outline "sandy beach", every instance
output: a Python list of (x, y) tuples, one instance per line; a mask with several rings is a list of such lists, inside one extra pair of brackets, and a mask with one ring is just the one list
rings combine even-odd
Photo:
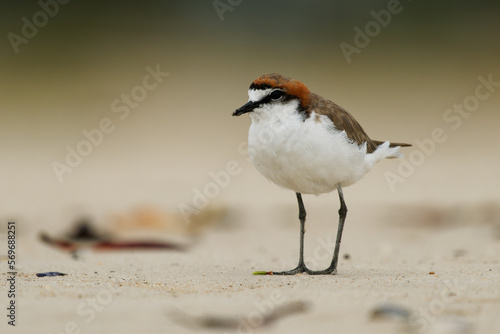
[[(208, 231), (184, 252), (152, 251), (82, 252), (80, 260), (74, 261), (68, 254), (41, 244), (34, 235), (21, 236), (18, 241), (20, 251), (17, 281), (17, 317), (15, 330), (2, 324), (7, 333), (123, 333), (148, 332), (299, 333), (309, 330), (319, 333), (338, 331), (345, 333), (495, 333), (499, 327), (500, 292), (499, 263), (500, 246), (499, 225), (476, 216), (478, 208), (466, 207), (477, 220), (454, 226), (447, 218), (451, 212), (428, 207), (382, 206), (359, 202), (351, 205), (337, 276), (253, 276), (252, 271), (291, 269), (296, 263), (298, 250), (297, 225), (291, 220), (293, 208), (282, 207), (281, 214), (273, 207), (238, 210), (238, 216), (245, 217), (240, 226), (231, 228), (220, 227)], [(306, 234), (306, 263), (316, 269), (326, 267), (332, 254), (335, 231), (335, 214), (330, 206), (312, 204), (310, 220), (317, 219), (320, 223), (312, 223)], [(294, 302), (303, 302), (303, 309), (262, 327), (264, 317), (276, 309)], [(226, 328), (207, 328), (207, 319), (236, 321), (237, 325)], [(398, 226), (389, 218), (410, 213), (415, 219)], [(60, 271), (68, 276), (37, 278), (35, 272)], [(423, 217), (435, 216), (435, 221), (423, 225), (417, 212)], [(386, 311), (375, 317), (374, 312), (380, 309)], [(368, 220), (364, 212), (373, 212)], [(273, 215), (273, 225), (266, 222)], [(398, 315), (403, 309), (407, 316)], [(5, 292), (1, 298), (5, 306)]]
[[(243, 2), (223, 0), (233, 7), (222, 14), (214, 8), (215, 1), (196, 2), (176, 1), (135, 3), (122, 1), (59, 3), (58, 12), (49, 16), (39, 3), (8, 2), (2, 10), (2, 58), (0, 129), (0, 332), (9, 334), (160, 333), (215, 333), (500, 334), (500, 230), (499, 123), (500, 87), (498, 3), (400, 1), (403, 9), (382, 26), (373, 16), (388, 18), (389, 2)], [(348, 211), (336, 276), (296, 276), (252, 275), (256, 271), (290, 270), (298, 264), (299, 224), (295, 194), (266, 181), (249, 161), (247, 151), (249, 116), (231, 117), (233, 111), (248, 101), (247, 89), (254, 78), (273, 71), (303, 81), (311, 91), (332, 100), (353, 114), (372, 139), (408, 142), (414, 146), (402, 149), (405, 158), (380, 161), (359, 183), (343, 189)], [(307, 215), (305, 251), (306, 264), (315, 270), (328, 267), (337, 230), (339, 201), (336, 193), (304, 197)], [(87, 241), (68, 239), (77, 222), (92, 223), (102, 239)], [(342, 53), (343, 42), (358, 46), (350, 58)], [(362, 44), (356, 32), (375, 28)], [(39, 23), (29, 36), (26, 20)], [(46, 272), (61, 272), (64, 276), (36, 277)], [(9, 240), (15, 240), (15, 253), (9, 253)], [(12, 33), (28, 40), (16, 44)], [(68, 248), (81, 247), (75, 258)]]

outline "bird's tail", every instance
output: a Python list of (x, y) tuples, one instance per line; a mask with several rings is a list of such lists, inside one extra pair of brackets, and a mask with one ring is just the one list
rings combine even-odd
[(387, 141), (384, 142), (380, 141), (372, 141), (377, 145), (377, 149), (372, 153), (374, 156), (376, 161), (380, 161), (384, 158), (399, 158), (403, 156), (401, 152), (399, 151), (400, 147), (406, 147), (411, 146), (411, 144), (401, 143), (394, 143)]

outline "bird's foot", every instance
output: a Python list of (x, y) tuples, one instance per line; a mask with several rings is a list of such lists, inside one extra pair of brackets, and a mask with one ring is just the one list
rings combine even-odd
[(336, 266), (331, 266), (324, 270), (313, 271), (313, 270), (306, 269), (307, 274), (312, 275), (336, 275), (337, 273)]
[(252, 273), (255, 275), (293, 275), (311, 271), (303, 264), (299, 264), (297, 267), (291, 270), (287, 271), (276, 272), (272, 271), (259, 271)]
[(252, 274), (255, 275), (294, 275), (302, 273), (306, 273), (309, 275), (336, 275), (337, 271), (335, 267), (330, 267), (324, 270), (321, 270), (315, 271), (308, 269), (305, 265), (303, 266), (299, 266), (291, 270), (287, 271), (276, 272), (272, 271), (257, 271)]

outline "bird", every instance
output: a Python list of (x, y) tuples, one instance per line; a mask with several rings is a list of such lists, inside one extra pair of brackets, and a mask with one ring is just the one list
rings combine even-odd
[[(257, 272), (253, 274), (284, 275), (293, 275), (303, 273), (311, 275), (321, 275), (336, 274), (342, 234), (347, 213), (343, 192), (343, 188), (358, 182), (376, 163), (385, 158), (394, 158), (403, 157), (400, 148), (411, 144), (372, 140), (351, 114), (335, 103), (310, 91), (304, 83), (277, 73), (263, 74), (252, 82), (248, 91), (249, 101), (233, 112), (233, 116), (249, 114), (251, 121), (248, 136), (248, 149), (250, 160), (258, 171), (267, 179), (278, 186), (295, 192), (298, 205), (300, 226), (299, 262), (296, 268), (286, 271), (273, 271)], [(304, 261), (304, 241), (306, 212), (302, 198), (303, 193), (317, 195), (333, 192), (337, 190), (340, 202), (339, 217), (336, 241), (333, 257), (329, 267), (323, 270), (309, 270)]]

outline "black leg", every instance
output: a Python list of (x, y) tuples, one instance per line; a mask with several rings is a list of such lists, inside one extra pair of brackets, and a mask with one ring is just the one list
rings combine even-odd
[(306, 271), (308, 274), (313, 275), (336, 274), (336, 268), (337, 266), (340, 247), (343, 230), (345, 219), (348, 211), (346, 206), (344, 200), (342, 189), (340, 183), (337, 187), (340, 201), (339, 218), (338, 230), (335, 249), (331, 264), (327, 269), (319, 271), (312, 271), (308, 269)]
[(292, 270), (280, 272), (269, 272), (269, 274), (278, 275), (294, 275), (298, 273), (302, 273), (308, 271), (305, 265), (304, 260), (304, 239), (305, 229), (306, 211), (303, 203), (302, 198), (300, 193), (296, 193), (298, 204), (299, 209), (300, 231), (300, 240), (299, 261), (298, 266)]

